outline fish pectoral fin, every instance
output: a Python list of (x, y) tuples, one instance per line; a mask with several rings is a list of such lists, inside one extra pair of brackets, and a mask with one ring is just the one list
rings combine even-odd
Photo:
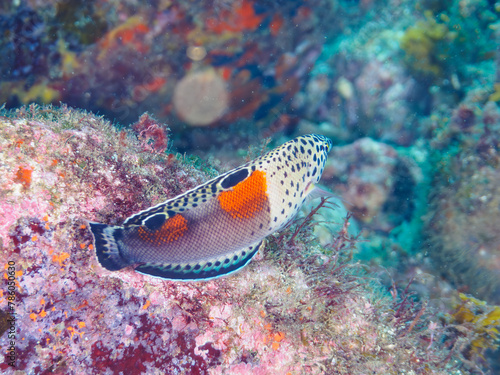
[(308, 200), (312, 200), (312, 199), (324, 197), (327, 198), (339, 198), (339, 196), (335, 195), (335, 194), (317, 186), (311, 183), (306, 189), (306, 195)]
[(146, 263), (134, 268), (137, 272), (165, 279), (179, 281), (195, 281), (208, 280), (228, 275), (237, 271), (246, 266), (253, 257), (263, 245), (263, 240), (244, 248), (242, 248), (220, 257), (212, 259), (189, 263)]

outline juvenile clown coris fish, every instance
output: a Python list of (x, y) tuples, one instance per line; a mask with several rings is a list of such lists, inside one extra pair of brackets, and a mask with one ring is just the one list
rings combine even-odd
[(282, 228), (294, 217), (308, 196), (328, 194), (313, 186), (321, 179), (328, 152), (332, 146), (332, 141), (321, 135), (312, 134), (298, 137), (269, 152), (265, 155), (236, 168), (176, 197), (127, 218), (122, 226), (111, 226), (94, 222), (89, 223), (94, 239), (94, 244), (98, 260), (104, 268), (114, 271), (133, 265), (138, 272), (172, 280), (191, 280), (210, 279), (229, 274), (244, 267), (258, 251), (265, 237)]

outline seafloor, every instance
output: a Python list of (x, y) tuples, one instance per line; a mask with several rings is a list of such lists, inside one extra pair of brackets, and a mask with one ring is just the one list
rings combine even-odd
[[(500, 308), (500, 3), (485, 0), (409, 1), (297, 1), (217, 0), (211, 1), (17, 0), (0, 3), (0, 224), (0, 262), (6, 266), (0, 294), (0, 343), (4, 356), (0, 369), (6, 374), (464, 374), (499, 373), (498, 351)], [(296, 136), (309, 133), (325, 134), (334, 141), (321, 183), (340, 197), (334, 202), (310, 201), (290, 226), (268, 238), (266, 246), (247, 267), (234, 275), (206, 282), (184, 283), (156, 279), (126, 270), (112, 273), (98, 265), (86, 220), (119, 225), (130, 215), (179, 194)]]

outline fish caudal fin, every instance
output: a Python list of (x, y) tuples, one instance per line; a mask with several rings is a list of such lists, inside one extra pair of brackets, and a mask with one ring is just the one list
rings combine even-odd
[(256, 243), (220, 258), (201, 262), (191, 263), (168, 263), (164, 264), (158, 263), (146, 263), (135, 268), (137, 272), (170, 280), (189, 281), (197, 281), (213, 279), (231, 274), (239, 270), (248, 264), (248, 263), (264, 244), (264, 240)]
[(111, 226), (99, 223), (89, 222), (90, 229), (94, 239), (94, 246), (99, 263), (105, 268), (111, 271), (119, 270), (130, 265), (130, 263), (121, 254), (119, 241), (123, 234), (123, 228), (118, 226)]

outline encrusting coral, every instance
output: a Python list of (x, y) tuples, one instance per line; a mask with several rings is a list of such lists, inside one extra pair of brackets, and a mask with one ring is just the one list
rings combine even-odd
[[(71, 374), (228, 374), (400, 374), (462, 374), (477, 366), (483, 348), (467, 352), (469, 363), (460, 362), (462, 351), (443, 333), (445, 321), (435, 321), (432, 309), (394, 288), (387, 294), (361, 272), (361, 268), (349, 256), (358, 239), (348, 233), (348, 217), (342, 222), (331, 244), (321, 247), (313, 233), (314, 222), (311, 215), (269, 238), (266, 248), (247, 268), (229, 277), (198, 283), (172, 282), (138, 274), (130, 270), (107, 272), (96, 261), (85, 219), (115, 224), (131, 214), (195, 186), (215, 174), (211, 167), (198, 161), (198, 167), (188, 158), (164, 152), (166, 128), (147, 115), (138, 122), (137, 131), (140, 141), (132, 132), (118, 131), (100, 117), (63, 107), (59, 108), (30, 106), (6, 113), (0, 119), (0, 158), (1, 188), (0, 213), (1, 263), (15, 262), (16, 294), (16, 369), (9, 366), (7, 358), (0, 365), (3, 372)], [(142, 130), (155, 129), (146, 136), (163, 138), (156, 149), (154, 140), (145, 142)], [(7, 311), (6, 289), (1, 288), (0, 309)], [(7, 347), (7, 335), (0, 337), (1, 348)], [(465, 345), (470, 336), (461, 333), (461, 344)], [(488, 332), (499, 322), (488, 321)], [(460, 325), (459, 316), (454, 314), (454, 324)]]

